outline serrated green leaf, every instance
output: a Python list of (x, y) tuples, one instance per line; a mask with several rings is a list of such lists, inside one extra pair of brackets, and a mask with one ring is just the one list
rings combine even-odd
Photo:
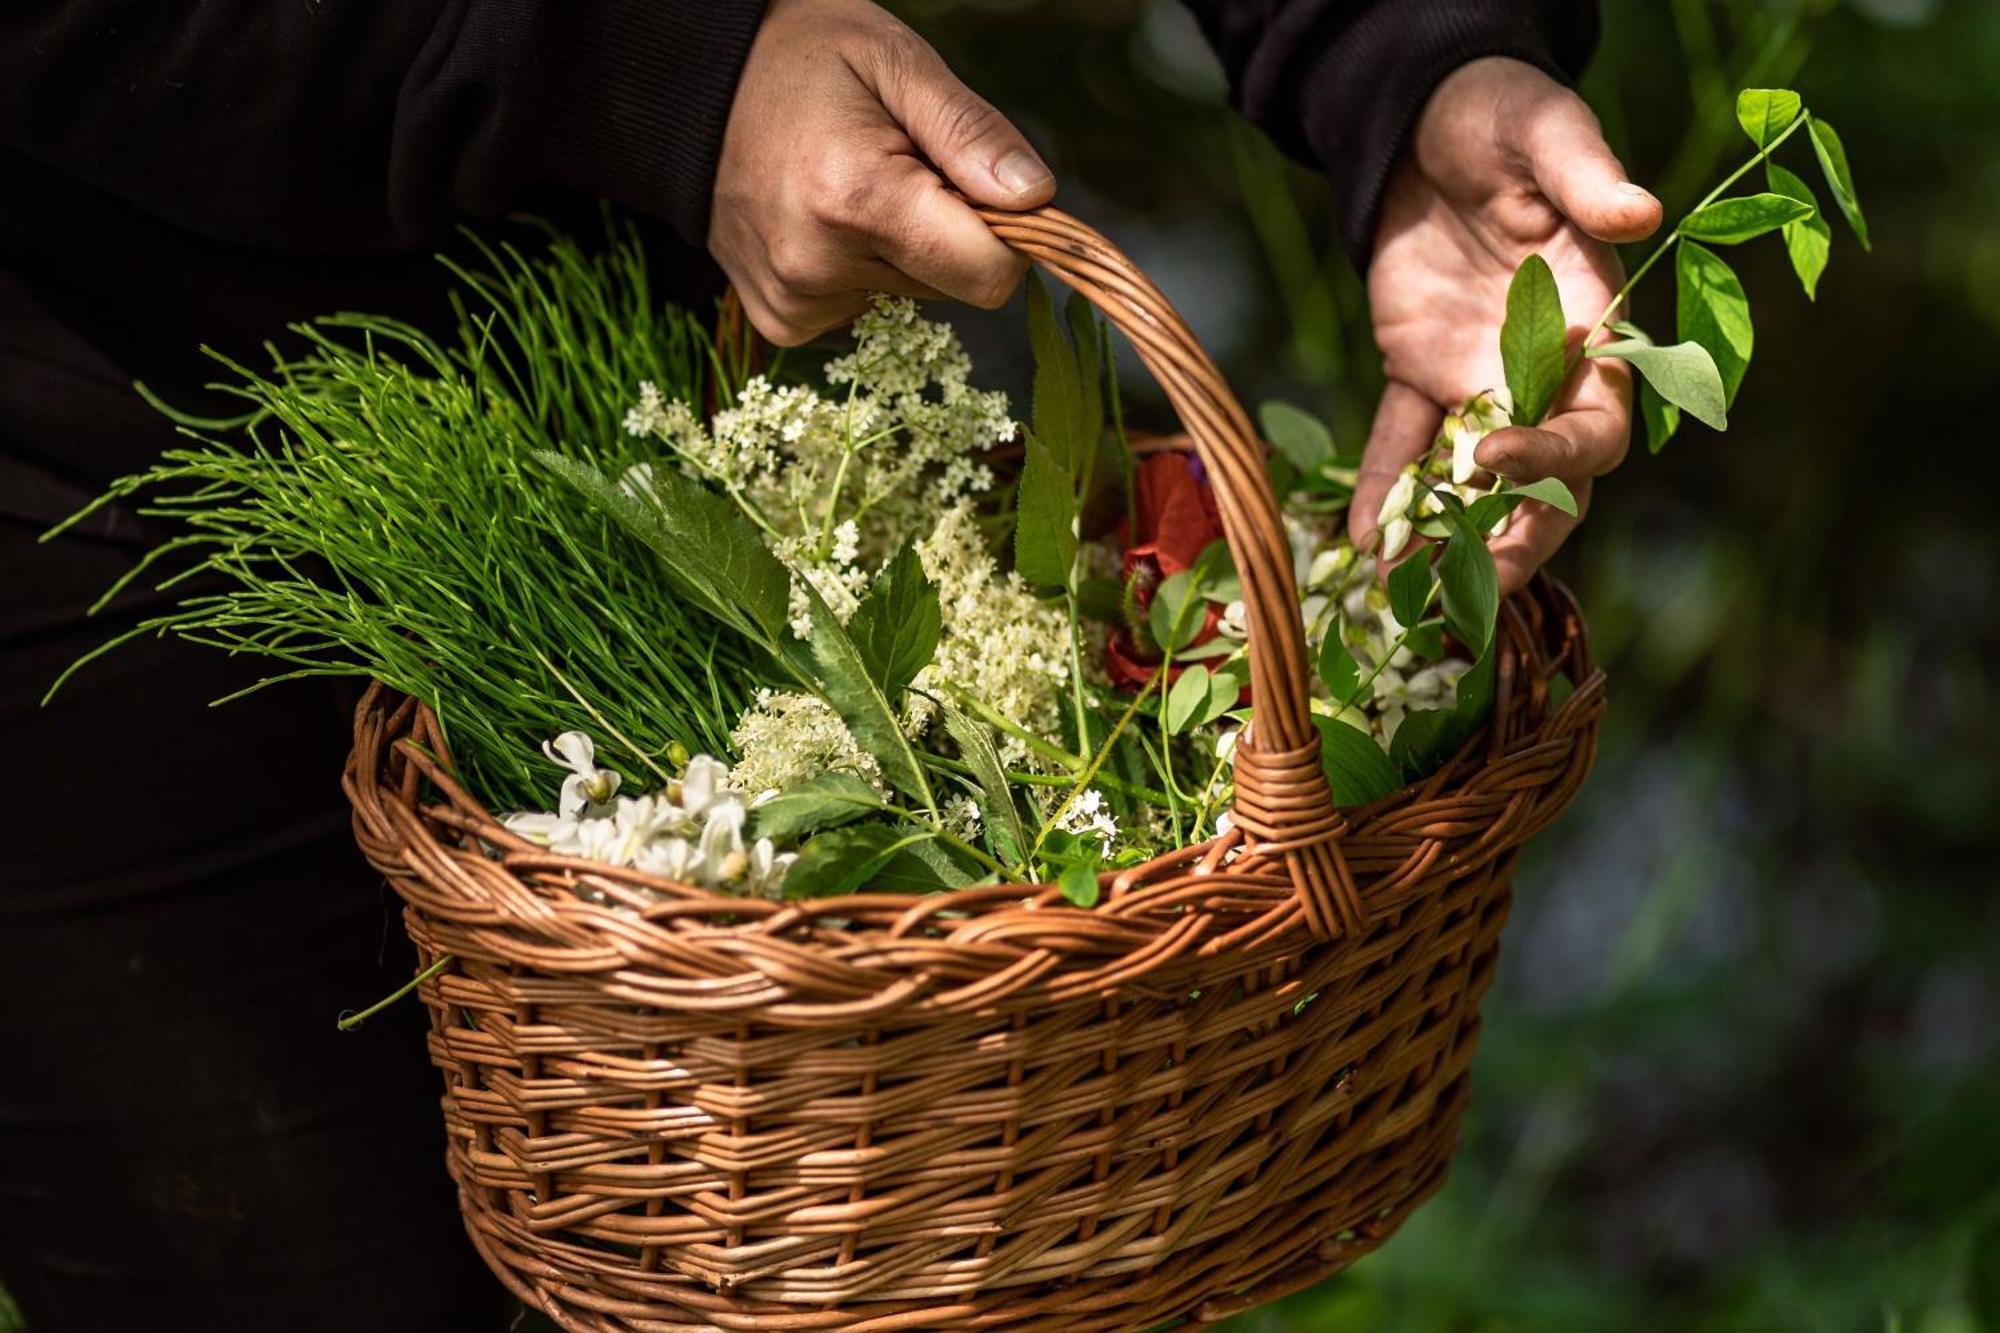
[(1028, 582), (1047, 587), (1065, 587), (1069, 584), (1078, 545), (1075, 483), (1067, 467), (1037, 436), (1028, 440), (1017, 496), (1016, 568)]
[(1067, 471), (1073, 471), (1081, 443), (1077, 424), (1083, 410), (1083, 396), (1076, 353), (1058, 321), (1048, 289), (1038, 272), (1031, 269), (1028, 276), (1027, 301), (1030, 343), (1035, 366), (1032, 394), (1032, 432)]
[(1320, 735), (1322, 766), (1336, 804), (1343, 807), (1364, 805), (1394, 793), (1403, 784), (1400, 775), (1381, 747), (1370, 734), (1339, 720), (1316, 713), (1311, 718)]
[(1513, 422), (1523, 425), (1537, 424), (1545, 417), (1563, 377), (1566, 325), (1555, 280), (1546, 260), (1534, 253), (1521, 263), (1510, 282), (1500, 340), (1506, 382), (1514, 404)]
[(1437, 565), (1446, 622), (1453, 634), (1473, 649), (1475, 654), (1484, 652), (1493, 635), (1499, 603), (1497, 570), (1482, 533), (1472, 526), (1469, 516), (1463, 509), (1447, 507), (1447, 515), (1453, 529)]
[(901, 726), (900, 712), (843, 626), (814, 586), (801, 580), (811, 620), (811, 635), (803, 649), (819, 692), (842, 719), (861, 748), (875, 758), (890, 785), (918, 801), (925, 811), (936, 806), (921, 764)]
[(949, 891), (977, 881), (981, 875), (960, 862), (957, 855), (930, 836), (906, 838), (905, 845), (895, 851), (870, 877), (863, 887), (870, 891), (914, 893), (933, 893)]
[(1744, 89), (1738, 93), (1736, 105), (1737, 120), (1756, 148), (1762, 149), (1768, 146), (1795, 121), (1803, 109), (1802, 99), (1796, 92), (1785, 89)]
[(946, 728), (981, 790), (982, 824), (992, 848), (1001, 859), (1013, 864), (1024, 860), (1032, 845), (1023, 827), (991, 729), (947, 705), (943, 710)]
[(1148, 611), (1148, 623), (1156, 644), (1164, 651), (1178, 651), (1192, 641), (1204, 626), (1206, 619), (1206, 603), (1198, 594), (1190, 571), (1184, 570), (1167, 576), (1156, 590)]
[(846, 626), (868, 669), (889, 698), (897, 700), (919, 672), (933, 660), (941, 632), (941, 610), (938, 588), (927, 578), (913, 544), (908, 542), (884, 568)]
[(847, 823), (884, 808), (880, 795), (865, 781), (852, 773), (835, 771), (820, 774), (785, 789), (753, 808), (751, 815), (757, 836), (788, 843), (813, 832)]
[(1066, 866), (1061, 872), (1058, 883), (1064, 899), (1074, 906), (1087, 909), (1095, 906), (1099, 899), (1100, 888), (1096, 869), (1091, 865), (1076, 863)]
[(626, 493), (591, 466), (549, 451), (536, 451), (535, 458), (599, 512), (651, 549), (669, 583), (708, 613), (743, 635), (771, 647), (780, 643), (789, 619), (790, 574), (732, 502), (663, 463), (653, 468), (645, 488), (649, 499)]
[(1337, 623), (1329, 627), (1321, 643), (1317, 660), (1318, 673), (1331, 699), (1342, 705), (1350, 702), (1359, 682), (1359, 667), (1339, 635), (1339, 627)]
[(824, 897), (850, 893), (865, 886), (907, 844), (930, 837), (927, 832), (912, 832), (878, 822), (831, 829), (812, 838), (800, 848), (798, 859), (786, 873), (782, 885), (785, 896), (792, 899)]
[(1783, 235), (1791, 263), (1809, 299), (1816, 299), (1816, 288), (1830, 258), (1831, 226), (1819, 210), (1817, 198), (1805, 181), (1794, 173), (1774, 162), (1766, 161), (1767, 180), (1773, 191), (1797, 199), (1815, 209), (1811, 215), (1785, 225)]
[(1428, 547), (1416, 551), (1392, 570), (1387, 579), (1387, 593), (1391, 611), (1398, 623), (1406, 627), (1415, 625), (1424, 618), (1432, 592), (1433, 580)]
[(1871, 248), (1868, 230), (1858, 199), (1845, 148), (1831, 123), (1815, 117), (1809, 127), (1809, 133), (1824, 175), (1839, 207), (1865, 250)]
[(1482, 533), (1488, 533), (1508, 513), (1525, 501), (1532, 500), (1547, 504), (1572, 517), (1578, 514), (1577, 501), (1568, 486), (1558, 478), (1548, 477), (1479, 497), (1468, 506), (1468, 515), (1473, 526)]
[(1272, 447), (1301, 473), (1310, 474), (1337, 456), (1336, 444), (1327, 427), (1317, 418), (1292, 404), (1279, 400), (1265, 400), (1257, 410), (1261, 432)]
[(1752, 239), (1809, 215), (1812, 207), (1787, 195), (1766, 192), (1720, 200), (1689, 215), (1676, 230), (1684, 237), (1711, 244), (1734, 245)]
[(1629, 339), (1590, 347), (1587, 354), (1592, 357), (1618, 357), (1631, 363), (1668, 403), (1681, 407), (1716, 430), (1727, 429), (1727, 404), (1722, 380), (1710, 353), (1699, 344), (1691, 341), (1659, 347)]
[(1208, 706), (1211, 679), (1208, 668), (1196, 663), (1183, 670), (1169, 689), (1162, 713), (1162, 722), (1168, 735), (1176, 735), (1186, 730)]
[(1677, 327), (1678, 337), (1698, 344), (1710, 354), (1723, 385), (1725, 406), (1733, 404), (1754, 351), (1754, 332), (1747, 297), (1738, 278), (1728, 264), (1711, 251), (1691, 241), (1683, 241), (1676, 259)]
[(1646, 434), (1649, 453), (1657, 455), (1677, 430), (1680, 422), (1680, 409), (1665, 400), (1649, 382), (1643, 382), (1639, 390), (1639, 407)]

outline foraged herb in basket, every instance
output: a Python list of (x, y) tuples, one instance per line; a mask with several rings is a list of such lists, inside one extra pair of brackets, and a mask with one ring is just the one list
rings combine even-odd
[[(748, 348), (651, 299), (637, 244), (621, 237), (598, 259), (560, 239), (540, 258), (489, 249), (485, 272), (460, 272), (467, 294), (452, 347), (389, 320), (343, 316), (296, 329), (306, 348), (260, 373), (225, 362), (248, 413), (240, 423), (183, 421), (195, 443), (112, 491), (185, 528), (130, 576), (158, 567), (186, 591), (173, 609), (137, 627), (273, 657), (291, 674), (366, 675), (433, 709), (462, 781), (524, 846), (710, 889), (763, 896), (936, 891), (985, 882), (1053, 883), (1079, 908), (1098, 901), (1101, 874), (1231, 832), (1232, 753), (1256, 717), (1246, 607), (1202, 458), (1128, 436), (1106, 329), (1079, 296), (1061, 310), (1036, 278), (1026, 300), (1036, 376), (1025, 428), (1001, 392), (979, 387), (958, 336), (901, 299), (882, 298), (854, 324), (852, 346), (811, 375), (754, 366)], [(1826, 262), (1830, 232), (1809, 186), (1768, 157), (1806, 128), (1837, 204), (1866, 244), (1865, 228), (1837, 134), (1783, 90), (1747, 90), (1737, 109), (1757, 152), (1684, 218), (1577, 340), (1539, 256), (1516, 272), (1500, 337), (1505, 379), (1448, 416), (1429, 456), (1400, 475), (1380, 509), (1380, 546), (1359, 552), (1344, 534), (1358, 465), (1309, 414), (1275, 403), (1260, 413), (1300, 597), (1324, 773), (1338, 804), (1375, 802), (1438, 768), (1481, 730), (1494, 700), (1499, 581), (1486, 541), (1525, 502), (1576, 510), (1561, 481), (1512, 486), (1479, 470), (1476, 448), (1493, 429), (1541, 422), (1583, 357), (1622, 357), (1642, 376), (1642, 415), (1656, 451), (1686, 412), (1720, 430), (1752, 353), (1747, 297), (1716, 247), (1779, 231), (1809, 296)], [(1679, 342), (1664, 346), (1618, 318), (1625, 296), (1673, 249)], [(1770, 191), (1728, 198), (1722, 192), (1762, 163)]]

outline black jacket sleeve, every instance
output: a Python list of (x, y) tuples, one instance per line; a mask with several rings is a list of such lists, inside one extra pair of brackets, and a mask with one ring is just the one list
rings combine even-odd
[(1576, 78), (1597, 42), (1597, 13), (1594, 0), (1187, 0), (1227, 70), (1237, 105), (1287, 152), (1326, 171), (1335, 186), (1343, 247), (1365, 269), (1385, 184), (1431, 91), (1453, 68), (1482, 56), (1509, 56), (1529, 62), (1564, 82)]
[(425, 243), (454, 218), (502, 213), (523, 189), (552, 186), (605, 197), (667, 221), (694, 247), (704, 242), (716, 158), (738, 74), (764, 7), (761, 0), (16, 0), (0, 8), (0, 146), (66, 174), (173, 226), (225, 243), (335, 253)]

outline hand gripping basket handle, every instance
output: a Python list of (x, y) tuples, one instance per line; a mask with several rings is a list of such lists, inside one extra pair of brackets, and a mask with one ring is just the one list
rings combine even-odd
[(1148, 370), (1162, 386), (1206, 467), (1241, 582), (1247, 615), (1254, 725), (1235, 750), (1235, 819), (1261, 853), (1281, 855), (1312, 931), (1321, 938), (1360, 935), (1366, 924), (1357, 890), (1335, 840), (1347, 825), (1335, 808), (1320, 763), (1320, 740), (1309, 711), (1309, 680), (1304, 634), (1289, 542), (1266, 470), (1264, 446), (1222, 375), (1165, 296), (1116, 247), (1091, 227), (1052, 207), (1014, 213), (977, 206), (973, 209), (1007, 245), (1049, 270), (1092, 303), (1131, 341)]

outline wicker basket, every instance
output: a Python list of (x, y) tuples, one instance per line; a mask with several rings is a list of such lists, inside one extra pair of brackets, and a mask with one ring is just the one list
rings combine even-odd
[(1166, 299), (1103, 237), (1057, 211), (983, 215), (1002, 238), (1085, 294), (1130, 338), (1167, 392), (1206, 463), (1246, 595), (1257, 724), (1238, 750), (1236, 825), (1229, 835), (1107, 878), (1100, 906), (1076, 911), (1047, 886), (1000, 886), (929, 896), (875, 894), (793, 903), (745, 900), (548, 853), (511, 836), (451, 779), (439, 729), (425, 708), (376, 688), (361, 704), (346, 782), (360, 846), (405, 899), (407, 927), (425, 961), (452, 958), (420, 991), (432, 1017), (431, 1058), (444, 1073), (448, 1158), (471, 1234), (498, 1276), (568, 1330), (1142, 1329), (1177, 1320), (1198, 1327), (1317, 1279), (1378, 1245), (1441, 1181), (1454, 1146), (1516, 849), (1569, 802), (1590, 764), (1603, 693), (1574, 604), (1547, 579), (1502, 608), (1494, 720), (1451, 764), (1421, 783), (1364, 809), (1336, 810), (1319, 767), (1291, 559), (1252, 426)]

